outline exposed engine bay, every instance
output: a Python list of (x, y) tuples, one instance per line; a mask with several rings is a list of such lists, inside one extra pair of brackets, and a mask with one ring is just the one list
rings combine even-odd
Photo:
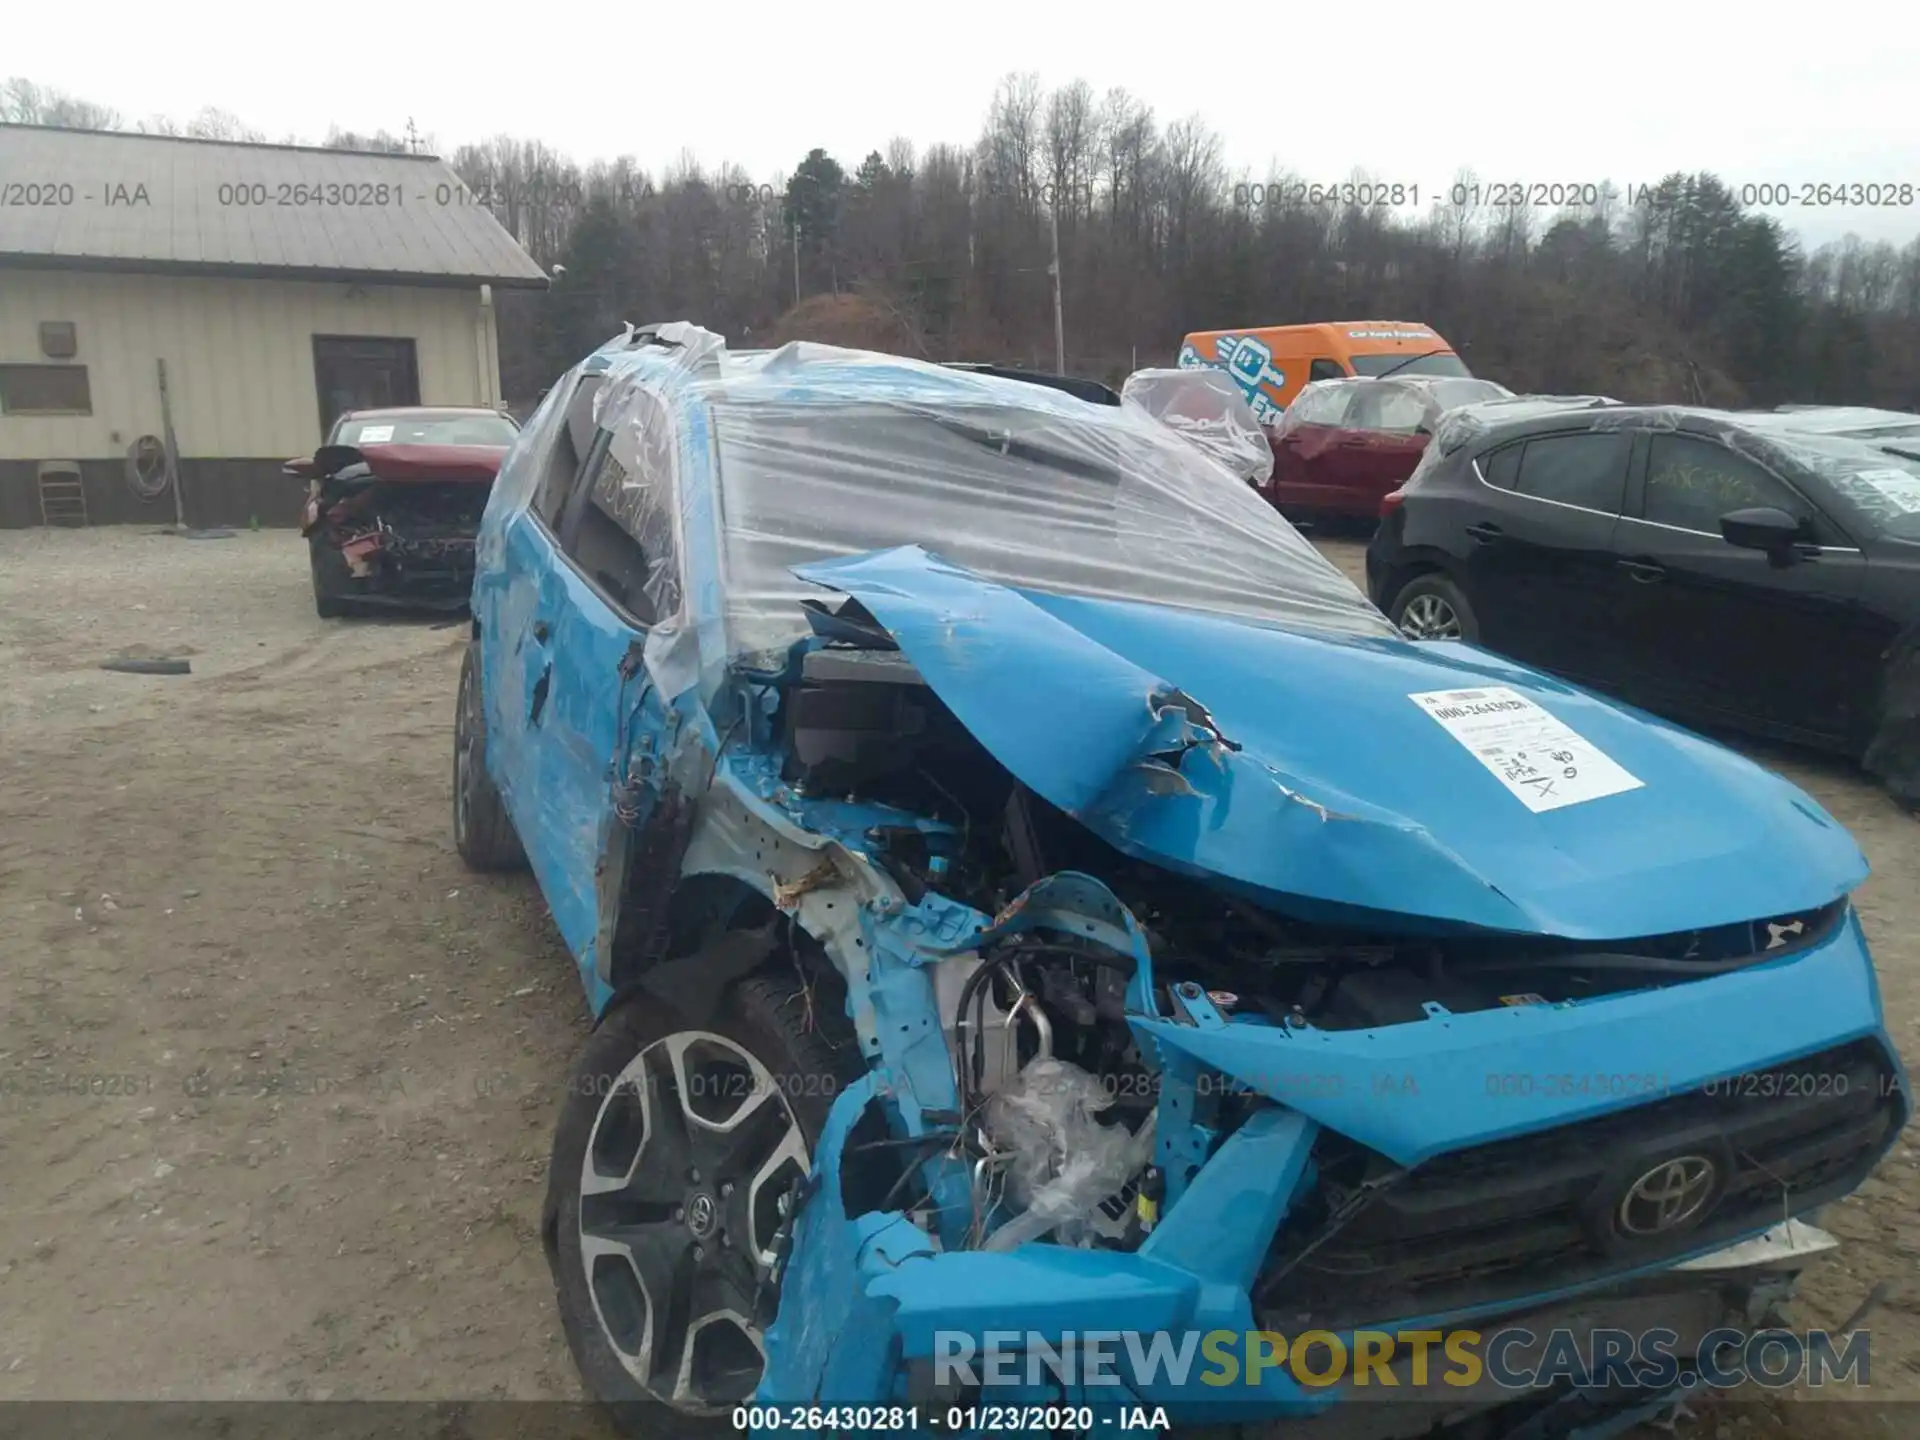
[[(1423, 935), (1310, 923), (1121, 852), (1019, 782), (963, 727), (856, 601), (814, 617), (829, 645), (802, 653), (782, 699), (787, 783), (796, 793), (890, 807), (931, 822), (870, 829), (871, 854), (913, 904), (931, 891), (1000, 918), (1042, 878), (1073, 871), (1106, 885), (1143, 927), (1159, 1015), (1306, 1032), (1370, 1031), (1434, 1018), (1657, 988), (1739, 969), (1832, 932), (1846, 907), (1626, 942), (1580, 944), (1537, 936)], [(1182, 1180), (1154, 1163), (1157, 1110), (1170, 1082), (1128, 1021), (1132, 959), (1070, 930), (1038, 927), (1006, 936), (940, 968), (940, 1007), (958, 1083), (960, 1144), (972, 1167), (974, 1224), (967, 1243), (993, 1251), (1041, 1238), (1078, 1246), (1137, 1248)], [(1277, 1240), (1265, 1298), (1304, 1305), (1320, 1318), (1402, 1313), (1417, 1293), (1483, 1300), (1479, 1286), (1500, 1271), (1522, 1280), (1533, 1262), (1565, 1274), (1582, 1236), (1576, 1221), (1542, 1236), (1537, 1253), (1505, 1234), (1491, 1247), (1450, 1211), (1434, 1224), (1433, 1250), (1393, 1257), (1392, 1240), (1420, 1230), (1377, 1198), (1409, 1173), (1329, 1132), (1319, 1150), (1324, 1194), (1300, 1206)], [(1180, 1098), (1215, 1136), (1230, 1133), (1251, 1110), (1335, 1080), (1305, 1063), (1278, 1091), (1215, 1073)], [(1524, 1167), (1510, 1167), (1516, 1206), (1535, 1206)], [(1857, 1096), (1867, 1130), (1880, 1126), (1864, 1071)], [(909, 1169), (892, 1186), (894, 1198), (915, 1193)], [(1481, 1204), (1497, 1193), (1492, 1172), (1482, 1178)]]

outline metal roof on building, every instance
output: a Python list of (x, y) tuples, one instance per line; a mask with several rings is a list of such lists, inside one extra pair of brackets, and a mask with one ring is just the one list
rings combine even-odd
[(548, 278), (483, 204), (464, 190), (451, 168), (437, 157), (211, 141), (127, 133), (0, 125), (0, 265), (406, 283), (544, 287)]

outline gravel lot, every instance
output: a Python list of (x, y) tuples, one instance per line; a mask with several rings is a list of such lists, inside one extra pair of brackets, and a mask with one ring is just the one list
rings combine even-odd
[[(197, 542), (128, 527), (72, 533), (0, 532), (0, 1177), (0, 1399), (575, 1399), (579, 1390), (556, 1325), (536, 1224), (556, 1089), (587, 1026), (579, 986), (530, 880), (469, 877), (448, 837), (451, 709), (465, 630), (419, 622), (321, 622), (312, 614), (303, 543), (285, 531)], [(1912, 1285), (1920, 1193), (1913, 1148), (1903, 1143), (1862, 1193), (1827, 1217), (1848, 1247), (1806, 1287), (1801, 1322), (1837, 1324), (1876, 1280), (1896, 1283), (1874, 1326), (1873, 1391), (1920, 1399), (1920, 1293)], [(1760, 757), (1808, 788), (1857, 835), (1876, 867), (1858, 902), (1875, 945), (1895, 1037), (1920, 1057), (1920, 826), (1844, 767), (1773, 749)], [(1894, 1433), (1825, 1404), (1790, 1412), (1792, 1434)], [(189, 657), (190, 676), (128, 676), (96, 668), (116, 653)], [(1329, 540), (1326, 549), (1357, 575), (1359, 544)], [(1775, 1432), (1763, 1411), (1737, 1433)]]

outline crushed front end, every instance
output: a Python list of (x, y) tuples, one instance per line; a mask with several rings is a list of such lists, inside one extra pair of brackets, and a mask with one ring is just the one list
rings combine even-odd
[[(842, 975), (869, 1075), (838, 1098), (790, 1214), (757, 1399), (769, 1423), (795, 1405), (887, 1406), (989, 1430), (994, 1414), (1201, 1423), (1271, 1420), (1375, 1440), (1512, 1415), (1486, 1435), (1608, 1434), (1662, 1396), (1644, 1388), (1602, 1398), (1563, 1387), (1523, 1395), (1390, 1349), (1370, 1391), (1279, 1344), (1313, 1334), (1353, 1355), (1370, 1335), (1673, 1332), (1675, 1397), (1703, 1336), (1776, 1324), (1800, 1270), (1835, 1244), (1812, 1220), (1865, 1179), (1907, 1118), (1904, 1075), (1886, 1032), (1860, 922), (1845, 899), (1678, 932), (1605, 940), (1304, 918), (1264, 896), (1129, 854), (1024, 782), (987, 749), (868, 609), (849, 601), (746, 708), (761, 730), (717, 767), (718, 813), (688, 856), (689, 869), (720, 868), (729, 852), (775, 860), (776, 901)], [(1143, 714), (1137, 800), (1154, 805), (1228, 753), (1233, 735), (1182, 694)]]

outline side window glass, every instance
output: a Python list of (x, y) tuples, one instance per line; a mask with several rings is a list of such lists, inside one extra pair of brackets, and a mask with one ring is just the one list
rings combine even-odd
[(1687, 435), (1655, 434), (1650, 441), (1643, 516), (1651, 522), (1718, 535), (1720, 516), (1744, 508), (1774, 507), (1804, 520), (1813, 518), (1811, 510), (1799, 496), (1759, 465), (1717, 444)]
[(534, 510), (549, 527), (557, 530), (564, 507), (593, 441), (592, 405), (602, 380), (600, 376), (582, 377), (572, 396), (568, 398), (564, 414), (537, 481), (532, 504)]
[(1333, 386), (1319, 391), (1309, 390), (1296, 399), (1293, 409), (1299, 412), (1293, 423), (1331, 426), (1342, 426), (1353, 397), (1351, 387)]
[(1338, 360), (1324, 359), (1314, 359), (1310, 364), (1309, 382), (1330, 379), (1346, 378), (1347, 372)]
[(1479, 459), (1480, 469), (1489, 484), (1504, 490), (1514, 490), (1518, 475), (1523, 444), (1510, 444)]
[(1425, 404), (1420, 396), (1399, 385), (1385, 384), (1364, 386), (1354, 403), (1352, 413), (1346, 422), (1346, 427), (1406, 434), (1413, 434), (1425, 420)]
[(1619, 514), (1632, 438), (1622, 431), (1539, 437), (1526, 442), (1514, 488), (1518, 493), (1610, 514)]
[(597, 431), (579, 484), (566, 509), (560, 532), (563, 550), (618, 606), (644, 625), (652, 625), (679, 612), (681, 589), (672, 489), (674, 480), (670, 413), (653, 395), (640, 390), (614, 420), (619, 432)]

